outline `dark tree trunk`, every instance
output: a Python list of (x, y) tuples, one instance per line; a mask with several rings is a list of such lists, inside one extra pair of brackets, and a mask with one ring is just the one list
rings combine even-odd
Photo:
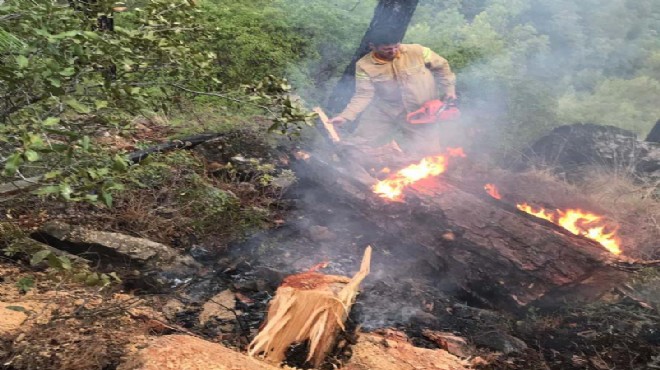
[(375, 10), (371, 23), (364, 36), (350, 63), (346, 68), (341, 79), (337, 84), (328, 100), (327, 106), (330, 113), (335, 114), (341, 111), (346, 105), (352, 96), (355, 90), (354, 76), (356, 62), (369, 52), (369, 45), (375, 34), (388, 33), (394, 36), (397, 40), (402, 40), (412, 17), (418, 4), (418, 0), (380, 0)]

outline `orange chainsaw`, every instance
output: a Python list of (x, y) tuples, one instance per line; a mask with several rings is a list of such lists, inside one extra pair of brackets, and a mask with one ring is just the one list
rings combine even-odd
[(406, 118), (408, 123), (415, 125), (422, 124), (429, 124), (458, 119), (461, 114), (454, 100), (448, 102), (444, 102), (439, 99), (435, 99), (427, 102), (422, 105), (421, 108), (408, 114)]

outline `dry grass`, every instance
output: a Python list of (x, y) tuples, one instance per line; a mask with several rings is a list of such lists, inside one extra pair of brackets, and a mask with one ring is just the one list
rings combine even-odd
[(593, 202), (607, 210), (607, 215), (621, 224), (620, 235), (624, 243), (624, 249), (629, 257), (645, 259), (660, 259), (660, 198), (658, 198), (659, 184), (648, 183), (640, 183), (627, 174), (607, 171), (600, 168), (592, 168), (585, 177), (589, 181), (584, 181), (576, 186)]

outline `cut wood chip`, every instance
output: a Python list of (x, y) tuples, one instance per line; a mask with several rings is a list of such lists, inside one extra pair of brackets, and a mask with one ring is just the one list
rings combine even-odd
[(334, 345), (339, 332), (345, 329), (344, 324), (357, 295), (359, 285), (369, 273), (372, 249), (369, 245), (365, 251), (359, 272), (351, 279), (343, 276), (327, 275), (310, 271), (286, 277), (269, 305), (267, 318), (263, 328), (250, 344), (248, 351), (249, 356), (262, 356), (265, 360), (279, 364), (285, 359), (287, 349), (294, 343), (308, 342), (308, 352), (307, 361), (316, 367), (320, 365)]
[(329, 123), (329, 119), (323, 110), (319, 107), (316, 107), (312, 110), (318, 114), (320, 119), (328, 133), (332, 141), (336, 143), (336, 142), (340, 142), (341, 140), (333, 125), (334, 124)]

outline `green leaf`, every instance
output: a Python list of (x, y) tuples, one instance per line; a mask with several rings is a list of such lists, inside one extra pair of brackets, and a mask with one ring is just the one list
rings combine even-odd
[(6, 175), (12, 175), (17, 171), (19, 166), (22, 164), (23, 160), (22, 155), (19, 153), (13, 153), (7, 160), (5, 164), (4, 171)]
[(17, 62), (19, 69), (24, 69), (28, 67), (29, 61), (24, 55), (18, 55), (16, 58), (16, 62)]
[(49, 250), (42, 250), (33, 254), (30, 260), (30, 265), (34, 266), (38, 264), (51, 255), (53, 253)]
[(45, 186), (40, 188), (34, 192), (34, 194), (39, 195), (45, 195), (58, 194), (60, 190), (60, 186), (58, 185), (48, 185), (50, 186)]
[(48, 262), (49, 267), (59, 270), (65, 270), (67, 271), (71, 269), (72, 265), (71, 266), (71, 261), (65, 256), (58, 256), (52, 253), (51, 254), (47, 256)]
[(88, 286), (93, 286), (98, 284), (100, 280), (100, 278), (98, 274), (94, 272), (95, 273), (90, 273), (85, 280), (85, 284), (90, 285)]
[(108, 102), (104, 100), (96, 100), (94, 101), (95, 105), (95, 108), (98, 110), (103, 108), (107, 108), (108, 106)]
[(100, 285), (104, 286), (106, 286), (111, 283), (110, 277), (106, 274), (104, 273), (100, 275), (101, 280), (102, 284)]
[(82, 114), (86, 114), (91, 112), (91, 109), (87, 106), (79, 102), (78, 100), (74, 99), (68, 99), (64, 102), (72, 108), (77, 112)]
[(55, 178), (60, 175), (61, 175), (62, 172), (59, 170), (54, 170), (56, 171), (51, 171), (43, 175), (43, 179), (45, 180), (49, 180)]
[(43, 125), (46, 126), (53, 126), (59, 124), (60, 120), (58, 117), (48, 117), (43, 121)]
[(5, 309), (6, 309), (19, 312), (27, 312), (27, 311), (24, 307), (20, 306), (6, 306)]
[(49, 81), (51, 85), (58, 88), (61, 87), (61, 81), (58, 79), (53, 77), (49, 77), (47, 80)]
[(105, 191), (102, 190), (100, 196), (101, 194), (101, 198), (106, 206), (109, 208), (111, 208), (113, 203), (113, 198), (111, 194), (109, 192)]
[(36, 151), (29, 149), (24, 152), (24, 156), (27, 161), (32, 162), (36, 161), (39, 159), (39, 155)]
[(122, 281), (120, 277), (118, 276), (116, 272), (115, 273), (114, 271), (109, 273), (109, 276), (112, 277), (115, 281), (120, 282)]
[(59, 186), (59, 190), (60, 194), (64, 199), (69, 200), (71, 199), (71, 194), (72, 196), (73, 191), (69, 184), (65, 183), (61, 183)]
[(55, 269), (59, 270), (63, 270), (63, 267), (61, 262), (58, 256), (57, 257), (54, 253), (50, 253), (47, 257), (47, 262), (49, 267)]
[(128, 161), (123, 156), (117, 155), (114, 158), (112, 168), (117, 171), (122, 171), (122, 172), (128, 169)]
[(75, 69), (72, 67), (68, 67), (59, 72), (59, 73), (61, 76), (68, 77), (73, 76), (75, 73)]
[(20, 279), (19, 279), (16, 285), (21, 292), (26, 293), (34, 286), (34, 279), (30, 277), (24, 277)]
[(85, 151), (89, 151), (90, 147), (90, 140), (89, 136), (86, 135), (82, 137), (81, 143), (82, 149)]
[(72, 266), (71, 260), (67, 257), (65, 256), (58, 256), (59, 259), (63, 269), (67, 271), (71, 270)]

